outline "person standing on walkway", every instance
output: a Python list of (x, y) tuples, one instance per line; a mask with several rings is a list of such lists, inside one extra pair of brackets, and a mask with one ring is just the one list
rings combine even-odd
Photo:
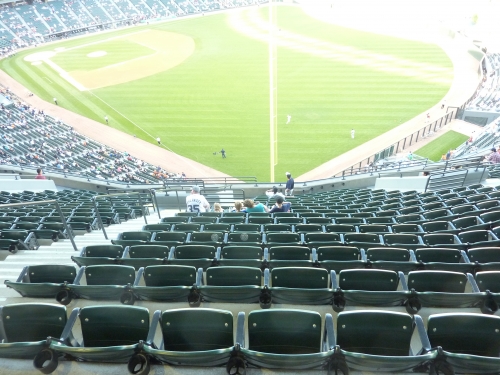
[(354, 139), (355, 137), (355, 130), (353, 129), (351, 129), (351, 133), (349, 134), (351, 134), (351, 138)]
[(287, 182), (286, 181), (285, 192), (285, 196), (291, 196), (293, 195), (294, 185), (294, 180), (289, 172), (286, 172)]

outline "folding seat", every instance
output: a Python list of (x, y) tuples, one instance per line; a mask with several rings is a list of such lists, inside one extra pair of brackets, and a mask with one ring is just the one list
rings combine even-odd
[(430, 221), (421, 223), (421, 226), (425, 233), (446, 233), (457, 234), (461, 231), (455, 227), (451, 221), (442, 220), (438, 220), (436, 221)]
[(490, 198), (488, 195), (484, 194), (475, 194), (473, 195), (468, 195), (467, 198), (468, 202), (472, 203), (477, 202), (485, 201), (489, 199)]
[(475, 206), (470, 204), (468, 205), (463, 205), (452, 207), (450, 207), (450, 211), (455, 215), (462, 215), (469, 214), (474, 215), (478, 215), (482, 212), (477, 211)]
[(302, 245), (302, 240), (301, 235), (297, 233), (279, 232), (271, 232), (266, 234), (263, 240), (263, 245), (267, 247), (280, 246), (298, 246)]
[(346, 269), (364, 268), (366, 264), (364, 257), (364, 251), (352, 246), (321, 246), (316, 249), (316, 264), (330, 271), (332, 270), (339, 271)]
[(462, 243), (467, 245), (468, 248), (478, 247), (493, 246), (500, 246), (500, 241), (494, 232), (495, 231), (483, 230), (467, 230), (462, 232), (458, 234), (458, 237)]
[(380, 210), (382, 211), (375, 212), (375, 216), (378, 217), (394, 217), (400, 214), (399, 213), (399, 212), (395, 210)]
[(286, 224), (267, 224), (263, 225), (263, 231), (264, 233), (275, 232), (291, 232), (294, 230), (293, 229), (292, 225)]
[(168, 223), (172, 224), (177, 223), (187, 223), (189, 220), (191, 216), (175, 216), (171, 217), (165, 217), (160, 220), (160, 223)]
[(197, 216), (195, 217), (190, 217), (189, 223), (207, 224), (208, 223), (216, 223), (218, 219), (218, 217), (201, 216)]
[(61, 222), (41, 222), (38, 228), (39, 231), (48, 231), (45, 233), (51, 233), (53, 237), (54, 239), (56, 235), (60, 239), (67, 239), (74, 236), (74, 232), (73, 232), (70, 224), (65, 225)]
[(217, 250), (215, 246), (203, 245), (186, 244), (177, 246), (171, 249), (167, 263), (168, 264), (194, 266), (196, 269), (201, 268), (206, 269), (217, 264), (218, 258)]
[(358, 209), (353, 209), (345, 208), (343, 209), (337, 209), (337, 212), (340, 213), (345, 213), (350, 214), (359, 212)]
[(221, 251), (221, 257), (218, 261), (221, 266), (237, 266), (254, 267), (261, 268), (263, 263), (263, 256), (264, 252), (261, 246), (249, 246), (239, 244), (235, 245), (225, 245)]
[(423, 248), (414, 250), (416, 261), (422, 263), (424, 268), (430, 270), (443, 270), (460, 272), (465, 273), (474, 271), (474, 264), (470, 263), (465, 251), (454, 248), (438, 248), (436, 247), (432, 248)]
[(392, 233), (391, 227), (387, 225), (381, 224), (363, 224), (358, 226), (358, 229), (360, 233), (373, 233), (377, 234)]
[(395, 224), (391, 226), (392, 232), (398, 234), (405, 234), (403, 233), (411, 234), (415, 234), (420, 235), (418, 234), (423, 234), (424, 232), (423, 228), (418, 224), (413, 224), (409, 223), (411, 224)]
[[(74, 299), (78, 298), (96, 300), (118, 300), (125, 304), (134, 304), (134, 297), (129, 293), (131, 286), (133, 286), (138, 282), (134, 268), (130, 266), (106, 264), (108, 265), (94, 265), (82, 267), (72, 284), (66, 284), (64, 288), (55, 296), (57, 301), (63, 305), (67, 305)], [(85, 275), (85, 284), (80, 284)]]
[[(233, 315), (230, 311), (204, 308), (192, 309), (177, 309), (162, 311), (156, 311), (152, 319), (150, 332), (147, 344), (144, 347), (144, 353), (138, 355), (129, 362), (129, 372), (131, 364), (146, 362), (148, 355), (163, 364), (174, 365), (203, 366), (223, 366), (229, 363), (233, 351), (234, 343)], [(154, 342), (154, 335), (159, 326), (161, 331), (161, 340), (159, 345)], [(241, 368), (246, 367), (241, 362)]]
[[(276, 212), (272, 214), (272, 217), (276, 218), (279, 217), (297, 217), (297, 213), (291, 212)], [(319, 213), (308, 212), (304, 212), (302, 216), (301, 214), (301, 217), (305, 217), (305, 215), (312, 217), (322, 217), (323, 215)]]
[[(230, 224), (245, 223), (246, 219), (246, 217), (244, 216), (225, 216), (218, 219), (218, 223), (223, 224)], [(208, 225), (210, 224), (206, 224), (204, 225)]]
[[(360, 203), (356, 203), (348, 205), (348, 208), (353, 209), (357, 209), (364, 208), (365, 206), (364, 204)], [(360, 202), (359, 201), (358, 198), (356, 201)]]
[[(476, 207), (480, 210), (490, 210), (494, 209), (496, 210), (500, 209), (500, 201), (497, 199), (490, 199), (492, 200), (488, 200), (481, 202), (477, 202), (475, 203)], [(500, 192), (498, 192), (499, 194), (500, 196)], [(1, 217), (0, 219), (1, 221)]]
[(421, 205), (421, 207), (424, 211), (429, 211), (439, 209), (446, 207), (445, 203), (444, 203), (440, 201), (438, 201), (434, 202), (428, 203)]
[[(269, 279), (269, 295), (270, 299), (264, 307), (269, 307), (273, 303), (278, 303), (306, 305), (318, 305), (331, 304), (333, 292), (329, 278), (329, 273), (326, 269), (307, 267), (281, 267), (271, 269)], [(264, 293), (268, 292), (264, 289)]]
[(497, 302), (497, 308), (500, 301), (500, 271), (483, 271), (481, 272), (477, 272), (475, 276), (475, 280), (479, 290), (482, 292), (488, 291), (495, 294), (493, 298)]
[(453, 191), (458, 193), (459, 196), (466, 197), (477, 194), (476, 193), (475, 190), (470, 190), (466, 188), (468, 187), (463, 187), (461, 188), (453, 189)]
[(235, 355), (248, 365), (262, 368), (305, 369), (324, 368), (333, 352), (330, 348), (332, 348), (333, 332), (333, 320), (331, 314), (326, 314), (324, 334), (322, 329), (323, 325), (321, 315), (317, 312), (301, 310), (283, 309), (262, 310), (251, 311), (245, 320), (245, 313), (239, 313), (238, 317)]
[(384, 243), (389, 246), (394, 247), (404, 248), (409, 250), (419, 248), (425, 246), (420, 236), (413, 234), (397, 234), (393, 233), (391, 234), (384, 234), (383, 239)]
[(224, 232), (228, 233), (227, 232), (231, 231), (231, 224), (229, 223), (211, 223), (207, 224), (204, 224), (203, 227), (203, 231), (207, 231)]
[(189, 302), (195, 305), (199, 304), (199, 296), (194, 290), (194, 285), (196, 284), (197, 272), (196, 268), (192, 266), (174, 265), (153, 265), (138, 269), (137, 280), (143, 280), (144, 285), (137, 283), (129, 290), (133, 294), (135, 299), (151, 301), (174, 302)]
[(45, 348), (47, 337), (61, 337), (67, 321), (67, 316), (66, 307), (54, 304), (36, 303), (25, 303), (21, 304), (12, 304), (0, 306), (0, 324), (3, 328), (0, 332), (0, 358), (8, 358), (33, 359), (39, 352)]
[(452, 220), (458, 217), (458, 215), (453, 215), (452, 212), (447, 209), (433, 209), (435, 210), (426, 211), (422, 212), (422, 215), (425, 220), (439, 220), (437, 219), (446, 220)]
[(344, 213), (337, 212), (333, 213), (324, 213), (324, 216), (327, 218), (333, 219), (340, 218), (348, 218), (351, 216), (347, 213)]
[(16, 225), (12, 223), (8, 223), (2, 222), (0, 221), (0, 231), (2, 230), (11, 229), (13, 225)]
[(134, 245), (126, 248), (123, 253), (123, 257), (119, 261), (120, 264), (131, 266), (138, 270), (142, 267), (165, 264), (169, 256), (170, 250), (170, 246), (154, 245)]
[(18, 222), (24, 222), (35, 223), (39, 223), (43, 217), (41, 216), (20, 216), (17, 221)]
[(451, 233), (432, 233), (428, 234), (425, 234), (421, 237), (426, 246), (437, 247), (443, 247), (461, 249), (466, 249), (467, 246), (461, 242), (459, 238), (455, 235)]
[(345, 224), (356, 225), (365, 224), (366, 222), (367, 221), (363, 218), (354, 218), (348, 217), (342, 218), (344, 217), (340, 217), (338, 218), (334, 218), (334, 223), (337, 224)]
[(375, 206), (376, 207), (368, 207), (360, 208), (359, 211), (361, 213), (365, 212), (368, 213), (374, 213), (375, 215), (380, 211), (379, 207)]
[[(500, 248), (498, 247), (482, 247), (480, 248), (472, 248), (467, 251), (467, 255), (471, 262), (476, 263), (500, 263)], [(500, 264), (496, 265), (500, 271)]]
[[(170, 230), (164, 230), (167, 231), (172, 231), (188, 233), (201, 231), (202, 227), (202, 223), (177, 223), (172, 225)], [(156, 224), (159, 225), (171, 225), (169, 224)], [(158, 231), (153, 231), (156, 232), (160, 232), (160, 230), (156, 230)]]
[(271, 224), (275, 222), (274, 219), (268, 216), (261, 216), (263, 217), (255, 216), (249, 216), (247, 220), (249, 224), (261, 224), (259, 225), (266, 224)]
[(406, 274), (410, 271), (419, 269), (419, 265), (412, 250), (402, 248), (390, 247), (392, 248), (383, 247), (379, 248), (371, 248), (366, 251), (367, 267), (370, 268), (390, 270), (397, 271), (401, 271)]
[(323, 246), (328, 246), (343, 245), (343, 238), (341, 234), (335, 233), (308, 232), (304, 234), (304, 239), (305, 245), (311, 249), (316, 248)]
[(100, 229), (99, 227), (98, 220), (97, 218), (89, 216), (72, 216), (67, 219), (67, 223), (71, 224), (72, 227), (74, 231), (91, 232), (92, 230), (96, 230)]
[(277, 224), (289, 224), (293, 225), (305, 223), (303, 218), (295, 217), (277, 217), (275, 220)]
[(381, 236), (377, 234), (371, 233), (346, 233), (344, 236), (344, 243), (347, 245), (365, 249), (373, 247), (379, 247), (383, 245), (383, 241)]
[(400, 215), (404, 215), (413, 214), (417, 213), (422, 212), (420, 206), (408, 206), (404, 208), (400, 208), (398, 211)]
[(188, 233), (184, 232), (157, 232), (152, 234), (150, 242), (141, 243), (137, 243), (129, 244), (129, 246), (142, 244), (143, 245), (148, 244), (168, 246), (172, 247), (173, 246), (178, 246), (183, 244), (187, 242), (188, 237)]
[(25, 230), (5, 229), (0, 232), (0, 250), (7, 250), (12, 253), (15, 253), (19, 250), (33, 250), (38, 249), (39, 245), (35, 235)]
[(304, 219), (306, 224), (315, 224), (326, 225), (332, 223), (332, 219), (331, 218), (323, 217), (307, 217)]
[(393, 219), (397, 222), (396, 223), (402, 224), (403, 223), (418, 223), (422, 221), (424, 219), (423, 218), (420, 214), (414, 213), (410, 214), (405, 214), (397, 216)]
[(50, 265), (40, 265), (24, 266), (20, 274), (15, 282), (5, 280), (4, 283), (6, 286), (15, 290), (24, 297), (37, 298), (54, 298), (60, 290), (61, 291), (66, 283), (71, 284), (75, 279), (77, 272), (74, 266), (66, 265)]
[(222, 217), (245, 217), (246, 215), (246, 213), (244, 212), (224, 212)]
[(213, 217), (218, 218), (222, 216), (222, 212), (216, 212), (208, 211), (206, 212), (200, 212), (198, 216), (203, 217)]
[(464, 197), (455, 197), (457, 198), (453, 198), (445, 200), (444, 201), (444, 206), (449, 207), (453, 207), (467, 204), (468, 203), (469, 203), (467, 199)]
[(490, 224), (492, 228), (497, 226), (500, 225), (500, 210), (498, 211), (493, 211), (485, 213), (479, 215), (481, 219), (482, 219), (484, 223), (488, 223)]
[(189, 234), (187, 240), (184, 242), (187, 244), (196, 244), (209, 245), (217, 247), (223, 246), (222, 245), (225, 240), (226, 233), (222, 232), (214, 232), (204, 231), (202, 232), (193, 232)]
[(500, 198), (500, 191), (496, 190), (498, 191), (495, 191), (487, 193), (489, 197), (495, 199)]
[[(404, 210), (411, 207), (417, 207), (421, 206), (423, 202), (421, 200), (417, 199), (412, 199), (410, 200), (402, 201), (402, 203), (401, 203), (404, 208), (400, 208), (399, 211)], [(408, 212), (406, 213), (410, 213), (412, 212)]]
[(224, 266), (222, 267), (211, 267), (207, 269), (205, 282), (203, 282), (203, 272), (198, 272), (195, 292), (199, 294), (199, 302), (205, 302), (248, 303), (259, 303), (262, 293), (263, 273), (260, 268), (253, 267), (231, 266)]
[(297, 233), (308, 233), (319, 232), (323, 232), (323, 226), (319, 224), (298, 224), (294, 226), (294, 231)]
[(401, 208), (402, 207), (401, 203), (397, 202), (398, 203), (382, 204), (384, 205), (380, 206), (380, 209), (384, 211), (385, 210), (397, 210)]
[(422, 319), (417, 315), (413, 316), (398, 312), (375, 310), (366, 310), (362, 311), (352, 311), (338, 313), (335, 345), (340, 348), (342, 355), (331, 366), (332, 373), (339, 370), (346, 374), (346, 368), (356, 371), (365, 372), (379, 371), (384, 373), (403, 372), (413, 369), (417, 371), (425, 366), (428, 362), (436, 357), (435, 353), (420, 354), (414, 355), (411, 346), (412, 336), (416, 326), (422, 346), (428, 343)]
[(292, 212), (296, 214), (311, 213), (312, 213), (315, 211), (311, 208), (298, 208), (297, 206), (293, 206), (295, 207), (292, 207)]
[[(261, 232), (262, 226), (258, 224), (234, 224), (232, 230), (232, 232)], [(270, 225), (274, 225), (276, 224), (272, 224)]]
[(497, 335), (500, 330), (500, 317), (468, 313), (446, 313), (430, 315), (427, 322), (428, 343), (423, 346), (423, 352), (429, 352), (439, 347), (437, 363), (431, 363), (431, 368), (439, 368), (444, 373), (467, 373), (488, 374), (497, 373), (500, 366), (500, 359), (498, 354), (500, 350), (500, 342)]
[(312, 250), (306, 247), (300, 246), (275, 246), (268, 249), (268, 252), (264, 254), (265, 258), (267, 254), (269, 268), (280, 267), (312, 267), (314, 264), (311, 258)]
[[(337, 312), (343, 311), (346, 305), (379, 306), (399, 306), (403, 305), (409, 294), (406, 290), (406, 284), (403, 272), (398, 272), (390, 270), (374, 269), (345, 269), (340, 271), (337, 284), (335, 271), (332, 271), (332, 289), (335, 291), (333, 295), (333, 309)], [(404, 289), (398, 292), (398, 287), (401, 282)]]
[(154, 233), (152, 237), (151, 232), (147, 231), (132, 231), (126, 232), (119, 233), (115, 240), (111, 240), (112, 244), (116, 245), (120, 245), (124, 247), (127, 246), (146, 244), (153, 240), (151, 238), (156, 236), (160, 233), (170, 233), (168, 232), (162, 232)]
[(349, 224), (330, 224), (325, 226), (325, 231), (328, 233), (338, 233), (342, 234), (349, 233), (354, 233), (358, 232), (356, 226)]
[[(152, 336), (148, 335), (150, 324), (149, 312), (147, 308), (134, 306), (110, 305), (106, 306), (89, 306), (73, 309), (64, 331), (60, 336), (45, 338), (49, 347), (39, 352), (34, 361), (34, 366), (44, 373), (50, 373), (58, 367), (58, 358), (63, 355), (67, 359), (79, 361), (106, 362), (120, 362), (127, 363), (139, 350), (140, 341), (147, 342), (152, 341)], [(138, 373), (142, 372), (142, 366), (150, 367), (141, 361), (141, 366), (135, 361), (130, 367)], [(74, 337), (82, 338), (80, 342), (76, 341)], [(77, 324), (78, 317), (81, 323)]]
[(132, 219), (136, 218), (136, 214), (137, 210), (135, 210), (129, 207), (122, 206), (118, 206), (114, 205), (113, 208), (114, 211), (119, 214), (120, 220), (127, 221), (130, 219)]
[(260, 232), (230, 232), (224, 241), (224, 246), (231, 245), (239, 244), (249, 246), (262, 246), (263, 237)]

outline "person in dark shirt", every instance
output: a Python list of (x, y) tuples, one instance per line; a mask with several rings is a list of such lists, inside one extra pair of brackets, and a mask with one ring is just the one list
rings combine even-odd
[(290, 211), (291, 203), (289, 202), (284, 202), (284, 201), (283, 197), (278, 195), (277, 197), (276, 195), (276, 202), (269, 212), (269, 213), (280, 212), (288, 212)]
[(292, 196), (293, 194), (294, 184), (294, 180), (289, 172), (286, 172), (287, 182), (286, 181), (285, 192), (285, 196)]

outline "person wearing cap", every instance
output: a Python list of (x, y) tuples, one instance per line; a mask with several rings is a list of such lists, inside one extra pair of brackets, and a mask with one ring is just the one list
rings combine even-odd
[(500, 155), (495, 148), (492, 148), (491, 150), (492, 152), (486, 159), (487, 162), (494, 164), (500, 163)]
[(292, 196), (293, 194), (294, 184), (294, 180), (289, 172), (286, 172), (287, 182), (286, 181), (285, 192), (285, 196)]
[(276, 197), (276, 202), (269, 212), (269, 213), (280, 212), (288, 212), (290, 211), (291, 203), (289, 202), (285, 202), (283, 197), (278, 195)]
[(191, 194), (186, 197), (187, 212), (205, 212), (210, 209), (210, 205), (204, 196), (200, 194), (200, 186), (193, 186), (191, 189)]

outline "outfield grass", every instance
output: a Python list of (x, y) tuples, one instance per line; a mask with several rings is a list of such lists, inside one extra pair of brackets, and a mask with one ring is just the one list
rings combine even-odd
[[(234, 30), (234, 12), (127, 29), (40, 47), (35, 51), (52, 51), (56, 48), (70, 48), (85, 44), (86, 48), (74, 49), (79, 57), (64, 59), (65, 53), (56, 55), (57, 63), (69, 70), (87, 70), (128, 59), (149, 55), (148, 48), (120, 48), (110, 37), (148, 29), (155, 29), (178, 33), (192, 38), (196, 44), (195, 52), (181, 64), (173, 68), (142, 79), (89, 91), (78, 91), (46, 64), (32, 65), (22, 59), (34, 50), (23, 52), (0, 63), (0, 67), (35, 93), (50, 102), (56, 96), (61, 106), (101, 122), (107, 114), (111, 126), (130, 134), (134, 134), (155, 144), (155, 138), (159, 136), (167, 147), (177, 153), (234, 176), (252, 175), (263, 181), (269, 181), (269, 98), (267, 37), (263, 39), (251, 38)], [(433, 45), (362, 32), (327, 24), (311, 18), (295, 7), (278, 7), (279, 38), (288, 43), (278, 45), (278, 162), (276, 173), (278, 180), (287, 171), (299, 175), (409, 120), (440, 101), (449, 89), (452, 78), (452, 64), (443, 51)], [(263, 21), (267, 20), (267, 8), (246, 8), (242, 13), (244, 21), (255, 12)], [(100, 50), (108, 52), (106, 57), (98, 59), (85, 58), (86, 54)], [(226, 149), (227, 159), (212, 154), (222, 148)], [(356, 129), (356, 139), (350, 139), (350, 128)], [(287, 113), (292, 116), (291, 124), (285, 125)]]
[(415, 154), (422, 157), (427, 158), (433, 161), (437, 161), (441, 160), (442, 155), (446, 154), (449, 150), (453, 150), (467, 140), (469, 137), (461, 133), (450, 130), (441, 136), (437, 138), (423, 147), (413, 152)]

